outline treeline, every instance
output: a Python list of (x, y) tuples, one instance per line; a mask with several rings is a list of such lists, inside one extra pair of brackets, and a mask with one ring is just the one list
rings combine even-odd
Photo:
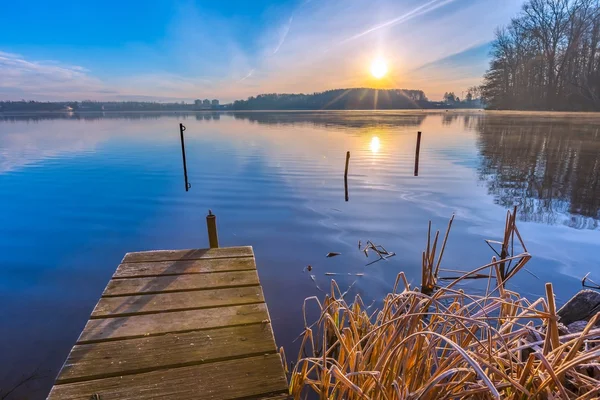
[(524, 5), (519, 15), (513, 19), (507, 27), (497, 31), (493, 44), (492, 57), (489, 70), (485, 75), (482, 90), (488, 108), (497, 109), (554, 110), (600, 110), (600, 0), (528, 0)]
[(412, 109), (442, 107), (441, 103), (429, 102), (423, 91), (419, 90), (394, 89), (390, 90), (382, 90), (366, 88), (353, 88), (349, 89), (338, 89), (310, 94), (263, 94), (243, 100), (235, 101), (232, 105), (233, 110), (338, 110), (377, 109)]
[[(210, 110), (373, 110), (400, 109), (431, 109), (454, 108), (481, 108), (481, 103), (476, 88), (470, 88), (462, 101), (452, 92), (446, 93), (443, 101), (437, 102), (429, 101), (423, 90), (355, 88), (349, 89), (338, 89), (310, 94), (262, 94), (250, 97), (246, 100), (237, 100), (230, 104), (221, 105), (212, 103), (208, 106)], [(0, 112), (60, 112), (115, 111), (207, 111), (207, 104), (198, 100), (194, 103), (165, 103), (128, 101), (124, 102), (108, 101), (93, 101), (43, 102), (23, 100), (19, 101), (0, 101)]]
[(230, 113), (236, 120), (247, 120), (255, 123), (269, 125), (297, 126), (303, 124), (321, 127), (341, 127), (346, 130), (351, 128), (358, 129), (395, 129), (399, 127), (415, 127), (420, 126), (428, 114), (419, 112), (403, 113), (391, 113), (382, 118), (378, 114), (367, 111), (359, 112), (319, 112), (318, 110), (314, 112), (296, 112), (292, 111), (288, 112), (284, 111), (278, 112), (258, 112), (260, 113), (242, 111)]
[(94, 111), (189, 111), (197, 110), (196, 104), (188, 104), (184, 102), (178, 103), (169, 103), (147, 102), (127, 101), (123, 102), (109, 101), (104, 102), (100, 101), (87, 101), (49, 102), (27, 101), (24, 100), (20, 101), (0, 101), (0, 112), (66, 112), (71, 111), (75, 112)]
[(465, 98), (461, 100), (454, 92), (446, 92), (443, 97), (443, 102), (447, 105), (463, 108), (481, 108), (483, 105), (481, 97), (481, 90), (479, 86), (474, 86), (467, 89)]

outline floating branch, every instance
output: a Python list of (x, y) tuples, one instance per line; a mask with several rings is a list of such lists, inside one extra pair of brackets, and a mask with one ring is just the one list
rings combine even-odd
[(590, 273), (587, 273), (582, 280), (582, 287), (584, 287), (596, 289), (600, 290), (600, 285), (589, 278)]
[(364, 276), (364, 273), (342, 273), (326, 272), (325, 275), (328, 276), (349, 276)]
[[(373, 251), (377, 254), (379, 258), (367, 264), (370, 265), (381, 260), (385, 260), (396, 255), (394, 252), (388, 252), (384, 247), (380, 245), (376, 245), (372, 242), (368, 240), (366, 243), (366, 247), (362, 250), (367, 258), (369, 250)], [(360, 248), (360, 242), (359, 240), (359, 250)]]

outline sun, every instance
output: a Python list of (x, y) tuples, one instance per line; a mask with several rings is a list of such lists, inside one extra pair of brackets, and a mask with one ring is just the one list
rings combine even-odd
[(387, 64), (384, 59), (378, 58), (380, 59), (375, 59), (371, 64), (370, 71), (373, 77), (377, 79), (381, 79), (382, 78), (387, 74), (388, 70)]

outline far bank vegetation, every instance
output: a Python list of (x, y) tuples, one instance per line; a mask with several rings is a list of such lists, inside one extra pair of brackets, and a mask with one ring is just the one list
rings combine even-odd
[(483, 95), (490, 109), (600, 111), (600, 0), (527, 0), (519, 14), (505, 27), (498, 30), (493, 45), (492, 60), (482, 87)]

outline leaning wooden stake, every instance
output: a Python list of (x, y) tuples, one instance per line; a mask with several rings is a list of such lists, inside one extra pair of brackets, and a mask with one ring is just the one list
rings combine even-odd
[(180, 136), (182, 152), (183, 167), (184, 171), (185, 187), (186, 193), (191, 188), (191, 184), (188, 181), (187, 169), (186, 158), (185, 146), (184, 137), (184, 132), (186, 128), (181, 122), (180, 125)]
[(348, 187), (348, 180), (347, 182), (348, 175), (349, 161), (350, 157), (350, 153), (348, 150), (346, 156), (345, 171), (344, 175), (345, 195), (345, 200), (346, 202), (349, 200)]
[(418, 176), (419, 163), (420, 145), (422, 132), (418, 130), (416, 148), (415, 161), (414, 172), (414, 176)]

